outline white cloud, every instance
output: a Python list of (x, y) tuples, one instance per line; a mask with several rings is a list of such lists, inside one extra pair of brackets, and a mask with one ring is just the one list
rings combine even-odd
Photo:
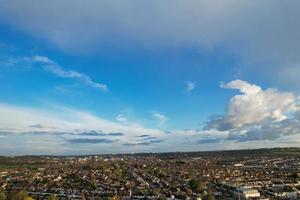
[(88, 1), (74, 0), (71, 5), (68, 0), (54, 0), (47, 2), (36, 0), (23, 1), (11, 0), (0, 6), (0, 22), (30, 34), (34, 37), (43, 39), (56, 45), (63, 50), (72, 53), (92, 53), (107, 47), (118, 48), (129, 48), (130, 43), (135, 47), (149, 48), (176, 47), (190, 47), (204, 50), (221, 49), (226, 55), (233, 54), (247, 64), (264, 63), (263, 68), (258, 64), (261, 75), (277, 74), (275, 81), (287, 82), (294, 87), (300, 84), (300, 79), (292, 73), (294, 78), (290, 78), (290, 73), (284, 69), (292, 63), (294, 65), (290, 71), (299, 71), (300, 56), (300, 28), (299, 23), (300, 19), (299, 10), (300, 2), (296, 0), (285, 1), (277, 0), (269, 0), (261, 1), (257, 0), (249, 1), (232, 0), (217, 2), (209, 0), (189, 0), (183, 1), (179, 0), (165, 1), (158, 0), (146, 1), (102, 1), (92, 0)]
[[(216, 130), (214, 129), (205, 130), (197, 129), (171, 130), (167, 132), (157, 129), (147, 128), (137, 123), (119, 123), (104, 119), (85, 111), (76, 110), (63, 107), (51, 107), (46, 109), (16, 106), (4, 104), (0, 104), (0, 137), (5, 137), (0, 142), (0, 152), (13, 155), (28, 154), (80, 154), (134, 152), (188, 151), (205, 150), (232, 149), (248, 148), (259, 147), (299, 146), (300, 118), (300, 114), (296, 112), (294, 118), (289, 118), (279, 121), (263, 122), (260, 127), (256, 125), (247, 129), (242, 133), (242, 129)], [(165, 115), (155, 115), (160, 119), (165, 119)], [(238, 130), (240, 133), (234, 133)]]
[[(206, 47), (210, 48), (225, 47), (227, 51), (239, 54), (252, 60), (259, 59), (265, 59), (278, 60), (282, 62), (287, 62), (291, 60), (299, 60), (299, 38), (300, 28), (298, 22), (300, 17), (298, 13), (299, 1), (282, 1), (278, 0), (250, 1), (230, 0), (218, 3), (208, 0), (192, 0), (182, 1), (178, 0), (168, 1), (155, 0), (151, 1), (101, 1), (93, 0), (89, 1), (75, 0), (70, 4), (68, 0), (53, 0), (49, 3), (37, 0), (21, 1), (11, 0), (0, 7), (0, 21), (30, 34), (36, 37), (45, 39), (68, 51), (86, 52), (91, 49), (103, 48), (110, 44), (114, 46), (131, 43), (143, 46), (179, 46)], [(142, 12), (134, 12), (138, 10)]]
[(157, 111), (153, 111), (155, 112), (152, 112), (152, 116), (157, 120), (158, 120), (160, 126), (164, 125), (169, 119), (168, 117), (161, 113)]
[(195, 89), (196, 87), (196, 83), (191, 81), (186, 81), (185, 84), (185, 91), (189, 93)]
[[(117, 123), (94, 115), (84, 111), (80, 111), (63, 107), (53, 107), (45, 109), (40, 109), (3, 104), (0, 104), (0, 135), (5, 136), (5, 141), (0, 139), (0, 152), (7, 154), (17, 155), (24, 154), (77, 154), (100, 153), (141, 152), (153, 152), (178, 150), (180, 144), (180, 150), (194, 150), (199, 148), (197, 141), (201, 138), (211, 137), (219, 140), (225, 132), (211, 131), (187, 130), (175, 130), (168, 134), (161, 130), (155, 129), (147, 128), (137, 123)], [(154, 114), (160, 120), (166, 120), (165, 116), (159, 113)], [(15, 146), (12, 150), (11, 146)], [(184, 139), (187, 137), (191, 139)]]
[(208, 123), (206, 129), (215, 129), (221, 131), (230, 131), (230, 137), (233, 139), (243, 140), (266, 139), (271, 139), (279, 137), (283, 135), (295, 134), (300, 133), (300, 128), (298, 124), (299, 122), (296, 116), (299, 110), (299, 102), (297, 97), (291, 92), (282, 92), (272, 88), (264, 90), (259, 86), (240, 80), (235, 80), (220, 86), (227, 89), (238, 89), (242, 94), (236, 95), (230, 99), (224, 115), (213, 117)]
[[(59, 65), (55, 62), (47, 57), (43, 56), (36, 55), (31, 58), (31, 61), (40, 63), (45, 64), (43, 67), (45, 71), (49, 72), (56, 75), (60, 77), (67, 78), (71, 78), (79, 80), (85, 84), (89, 86), (97, 89), (103, 91), (108, 91), (108, 88), (106, 84), (100, 83), (94, 81), (87, 75), (83, 73), (78, 72), (74, 70), (65, 70)], [(24, 58), (27, 59), (28, 61), (28, 58)]]
[(227, 89), (235, 89), (240, 90), (240, 92), (247, 94), (254, 94), (254, 95), (260, 92), (261, 91), (261, 87), (258, 86), (253, 84), (250, 84), (244, 81), (240, 80), (234, 80), (226, 84), (221, 83), (221, 87)]
[(100, 131), (104, 133), (123, 133), (124, 135), (121, 142), (127, 142), (135, 138), (136, 135), (145, 134), (155, 137), (160, 137), (164, 135), (163, 131), (156, 129), (146, 128), (139, 124), (133, 123), (122, 124), (101, 118), (87, 112), (60, 107), (45, 110), (0, 104), (0, 126), (1, 132), (16, 133), (31, 133), (35, 132), (40, 133), (54, 133), (52, 134), (67, 133), (77, 135), (83, 132), (89, 132)]
[[(32, 57), (31, 60), (35, 62), (38, 62), (46, 64), (55, 64), (55, 62), (51, 60), (47, 57), (38, 55), (36, 55)], [(30, 60), (30, 58), (26, 58), (24, 59)]]
[(120, 122), (126, 122), (127, 120), (127, 119), (124, 115), (120, 114), (119, 114), (116, 116), (116, 120)]

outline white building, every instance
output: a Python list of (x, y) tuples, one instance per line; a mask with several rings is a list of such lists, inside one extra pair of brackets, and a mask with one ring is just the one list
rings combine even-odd
[(256, 198), (260, 197), (260, 194), (258, 190), (256, 189), (251, 188), (239, 187), (241, 188), (237, 188), (237, 190), (235, 192), (235, 196), (239, 199), (243, 199), (243, 200), (247, 199)]

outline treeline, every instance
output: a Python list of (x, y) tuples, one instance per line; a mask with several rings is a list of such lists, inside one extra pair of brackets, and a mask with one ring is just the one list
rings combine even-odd
[[(0, 200), (35, 200), (32, 197), (28, 196), (27, 192), (24, 190), (22, 190), (18, 192), (15, 194), (13, 194), (9, 196), (7, 196), (3, 190), (3, 189), (0, 188)], [(56, 199), (55, 195), (52, 195), (47, 199), (52, 200), (56, 200)]]
[[(26, 190), (22, 190), (16, 193), (9, 196), (7, 196), (2, 188), (0, 188), (0, 200), (35, 200), (35, 199), (27, 194)], [(121, 198), (117, 195), (115, 195), (115, 196), (103, 198), (99, 198), (99, 199), (112, 200), (121, 200)], [(53, 194), (51, 194), (48, 199), (49, 200), (57, 200), (56, 196)], [(87, 197), (83, 196), (83, 200), (88, 199)]]

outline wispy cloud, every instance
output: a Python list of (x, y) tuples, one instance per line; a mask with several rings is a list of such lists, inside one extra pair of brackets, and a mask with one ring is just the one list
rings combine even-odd
[(105, 144), (109, 144), (114, 142), (117, 140), (106, 139), (102, 139), (86, 138), (77, 138), (73, 139), (69, 139), (65, 140), (69, 143), (74, 144), (98, 144), (100, 143)]
[[(47, 57), (38, 55), (36, 55), (32, 57), (31, 60), (35, 62), (38, 62), (46, 64), (55, 64), (55, 62), (51, 60)], [(25, 58), (28, 60), (30, 60), (30, 58)]]
[(185, 84), (185, 91), (188, 93), (192, 92), (196, 87), (196, 83), (191, 81), (186, 81)]
[(103, 131), (98, 131), (90, 130), (92, 131), (85, 132), (81, 132), (78, 134), (76, 135), (89, 136), (122, 136), (125, 134), (123, 133), (119, 132), (105, 133), (101, 132)]
[(108, 91), (108, 86), (105, 84), (93, 81), (92, 78), (85, 74), (74, 70), (66, 70), (61, 66), (54, 61), (44, 56), (36, 55), (31, 58), (32, 61), (38, 63), (44, 64), (43, 67), (44, 70), (57, 76), (64, 78), (69, 78), (76, 79), (89, 86), (97, 89), (103, 91)]
[(223, 140), (219, 139), (220, 138), (203, 138), (205, 139), (201, 139), (197, 141), (197, 143), (202, 144), (217, 143)]
[(120, 122), (126, 122), (127, 120), (127, 119), (124, 115), (120, 114), (119, 114), (116, 116), (116, 120)]
[[(216, 48), (223, 44), (232, 44), (224, 46), (231, 52), (235, 52), (243, 57), (250, 57), (254, 59), (264, 59), (268, 58), (288, 61), (299, 58), (299, 46), (298, 42), (300, 29), (295, 22), (299, 21), (298, 7), (299, 1), (257, 1), (242, 1), (236, 0), (221, 2), (216, 6), (215, 2), (207, 0), (197, 1), (174, 1), (171, 6), (169, 1), (135, 1), (129, 6), (124, 0), (119, 2), (87, 1), (83, 5), (82, 1), (72, 1), (72, 5), (67, 1), (52, 1), (47, 3), (33, 0), (23, 1), (10, 0), (0, 7), (0, 15), (4, 22), (35, 37), (42, 38), (55, 44), (66, 51), (77, 52), (87, 52), (91, 50), (105, 47), (107, 43), (116, 46), (122, 46), (129, 42), (143, 46), (157, 47), (168, 46), (200, 46)], [(141, 9), (141, 13), (132, 12), (136, 9)], [(114, 14), (115, 10), (119, 10), (118, 16)], [(255, 30), (250, 24), (257, 24)], [(268, 13), (262, 8), (269, 7)], [(118, 39), (108, 37), (113, 34)], [(217, 28), (212, 28), (212, 22)], [(238, 42), (242, 40), (243, 46)], [(88, 24), (85, 19), (90, 19)], [(157, 20), (157, 23), (150, 23)], [(148, 9), (150, 4), (152, 9)], [(251, 14), (255, 12), (255, 17)], [(68, 18), (65, 13), (69, 13)], [(182, 20), (177, 20), (178, 16)]]
[(169, 119), (168, 117), (161, 113), (157, 111), (153, 111), (152, 114), (153, 117), (157, 120), (158, 120), (160, 126), (164, 125)]
[(110, 121), (83, 111), (79, 111), (63, 107), (48, 108), (47, 110), (33, 108), (5, 105), (0, 103), (0, 131), (4, 133), (6, 132), (10, 134), (22, 134), (27, 133), (60, 135), (79, 136), (102, 136), (122, 138), (122, 142), (125, 142), (135, 140), (137, 135), (144, 133), (150, 136), (161, 138), (161, 136), (165, 135), (162, 130), (146, 128), (141, 125), (136, 123), (132, 124), (126, 124)]
[(122, 145), (129, 146), (147, 146), (152, 144), (161, 143), (163, 142), (163, 140), (157, 139), (153, 140), (143, 141), (138, 141), (125, 143)]
[[(18, 148), (17, 155), (24, 152), (34, 154), (38, 152), (49, 153), (49, 149), (62, 154), (69, 153), (73, 154), (77, 152), (81, 153), (118, 152), (128, 152), (171, 151), (178, 150), (183, 151), (215, 149), (250, 148), (255, 144), (260, 145), (256, 147), (273, 146), (281, 146), (291, 144), (299, 146), (300, 137), (299, 132), (300, 128), (299, 124), (300, 116), (299, 112), (295, 111), (293, 116), (289, 116), (285, 119), (281, 117), (277, 118), (278, 114), (275, 114), (276, 119), (257, 122), (253, 125), (246, 124), (241, 127), (222, 130), (214, 123), (220, 123), (224, 121), (225, 117), (221, 118), (223, 121), (213, 121), (211, 125), (215, 125), (207, 130), (197, 129), (169, 130), (168, 133), (159, 129), (154, 129), (146, 128), (139, 124), (123, 123), (119, 123), (98, 117), (87, 112), (74, 110), (62, 107), (48, 108), (46, 110), (34, 108), (5, 105), (0, 103), (0, 137), (5, 137), (5, 140), (0, 140), (0, 152), (7, 152), (7, 148), (13, 146)], [(43, 141), (46, 137), (54, 142), (41, 145), (37, 145), (33, 147), (28, 147), (22, 142), (17, 145), (16, 137), (20, 140), (32, 141), (34, 139)], [(248, 92), (255, 91), (255, 87), (246, 87)], [(240, 84), (225, 84), (232, 88)], [(236, 127), (234, 121), (230, 120), (232, 127)], [(257, 92), (266, 92), (262, 89)], [(246, 95), (255, 95), (251, 92)], [(37, 147), (42, 148), (37, 152)], [(252, 98), (241, 98), (245, 100)], [(16, 150), (11, 152), (15, 154)]]
[(151, 135), (144, 134), (142, 135), (135, 136), (141, 138), (149, 137)]

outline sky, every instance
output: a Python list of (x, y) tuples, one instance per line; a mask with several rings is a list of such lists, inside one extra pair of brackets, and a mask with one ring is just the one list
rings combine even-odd
[(229, 0), (222, 1), (200, 0), (165, 0), (113, 0), (53, 0), (49, 1), (31, 0), (24, 1), (12, 0), (0, 0), (0, 155), (77, 155), (115, 153), (194, 151), (261, 148), (270, 147), (300, 147), (300, 15), (298, 11), (300, 4), (297, 0), (283, 1), (279, 0), (251, 1)]

